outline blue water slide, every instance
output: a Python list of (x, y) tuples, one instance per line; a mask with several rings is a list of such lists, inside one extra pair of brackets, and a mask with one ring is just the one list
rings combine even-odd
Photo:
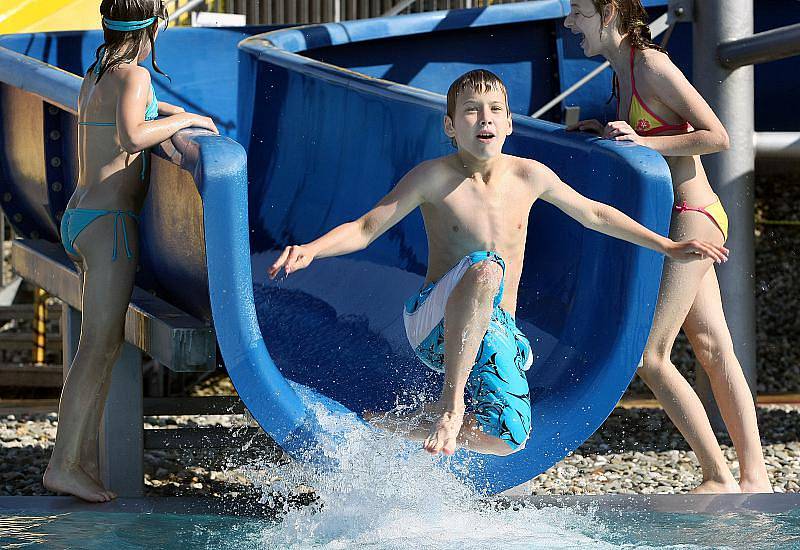
[[(513, 111), (526, 113), (559, 91), (553, 31), (564, 11), (563, 2), (545, 1), (486, 9), (303, 27), (254, 36), (240, 43), (238, 127), (248, 154), (251, 260), (259, 322), (271, 354), (284, 376), (335, 400), (354, 411), (387, 409), (423, 394), (433, 398), (442, 382), (414, 358), (403, 332), (401, 305), (423, 282), (428, 248), (420, 216), (414, 213), (362, 252), (339, 258), (321, 260), (283, 281), (267, 282), (264, 271), (285, 244), (307, 242), (340, 223), (354, 219), (377, 202), (416, 163), (454, 151), (442, 131), (444, 92), (455, 77), (472, 68), (487, 67), (506, 79)], [(581, 443), (602, 423), (623, 393), (637, 366), (652, 319), (662, 260), (657, 254), (588, 231), (550, 206), (537, 204), (531, 214), (517, 316), (522, 330), (531, 337), (537, 358), (529, 377), (533, 402), (533, 435), (525, 450), (507, 458), (485, 457), (468, 475), (477, 486), (496, 491), (515, 485), (546, 469)], [(663, 234), (668, 227), (672, 194), (668, 170), (662, 158), (649, 150), (568, 134), (559, 126), (517, 115), (506, 152), (540, 160), (583, 193), (616, 206)]]
[[(226, 369), (254, 417), (284, 448), (296, 454), (320, 435), (308, 407), (342, 411), (381, 410), (437, 393), (442, 381), (415, 360), (403, 332), (401, 309), (404, 299), (417, 290), (426, 272), (427, 242), (419, 213), (414, 213), (359, 254), (319, 261), (283, 281), (268, 281), (264, 270), (285, 244), (305, 242), (369, 209), (415, 163), (453, 151), (441, 129), (445, 91), (451, 80), (470, 68), (487, 67), (507, 80), (513, 111), (526, 114), (559, 91), (556, 30), (565, 11), (564, 2), (544, 0), (534, 3), (279, 30), (171, 29), (158, 40), (158, 62), (173, 80), (154, 77), (158, 96), (223, 120), (224, 138), (183, 131), (153, 154), (150, 192), (142, 216), (142, 270), (136, 283), (189, 312), (214, 323)], [(589, 231), (548, 205), (536, 204), (531, 214), (517, 318), (534, 345), (536, 361), (529, 374), (534, 414), (532, 438), (525, 450), (507, 458), (487, 457), (459, 472), (479, 487), (495, 493), (529, 479), (582, 443), (607, 417), (633, 375), (651, 323), (662, 261), (659, 255)], [(58, 218), (71, 191), (75, 172), (75, 105), (79, 80), (65, 71), (81, 74), (92, 60), (101, 36), (88, 32), (0, 38), (0, 60), (0, 146), (0, 200), (20, 234), (56, 240)], [(506, 152), (541, 160), (583, 194), (613, 204), (662, 234), (667, 230), (672, 199), (668, 170), (662, 158), (649, 150), (565, 133), (559, 125), (516, 115)], [(452, 463), (459, 465), (472, 457), (462, 451)]]

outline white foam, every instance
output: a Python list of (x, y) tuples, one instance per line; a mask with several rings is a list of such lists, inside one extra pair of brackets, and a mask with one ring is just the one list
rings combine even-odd
[(333, 434), (337, 444), (322, 442), (327, 454), (333, 454), (340, 466), (334, 471), (321, 471), (313, 467), (295, 462), (276, 469), (251, 469), (248, 475), (253, 482), (264, 489), (264, 499), (274, 501), (276, 488), (285, 498), (291, 490), (299, 485), (312, 486), (319, 498), (315, 504), (298, 509), (288, 509), (281, 526), (264, 532), (261, 543), (264, 547), (297, 548), (421, 548), (452, 549), (496, 547), (505, 549), (530, 548), (613, 548), (617, 546), (597, 539), (602, 530), (592, 513), (582, 513), (562, 508), (537, 509), (530, 507), (511, 509), (493, 509), (474, 491), (462, 483), (437, 460), (420, 451), (408, 453), (408, 443), (398, 437), (364, 427), (353, 417), (329, 414), (322, 406), (310, 406), (324, 429)]

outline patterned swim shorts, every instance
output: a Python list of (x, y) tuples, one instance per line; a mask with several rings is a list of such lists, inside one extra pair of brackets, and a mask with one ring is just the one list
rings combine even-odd
[[(531, 430), (531, 406), (526, 372), (533, 363), (533, 355), (529, 341), (517, 327), (513, 316), (499, 307), (503, 292), (502, 282), (493, 302), (493, 310), (489, 327), (483, 338), (467, 383), (468, 405), (484, 432), (504, 440), (513, 450), (519, 449), (527, 439)], [(407, 336), (418, 357), (430, 368), (439, 372), (444, 372), (445, 358), (444, 317), (447, 301), (451, 293), (468, 269), (480, 261), (492, 261), (500, 265), (505, 274), (505, 262), (495, 252), (479, 251), (469, 254), (438, 281), (427, 285), (405, 303), (404, 318)]]

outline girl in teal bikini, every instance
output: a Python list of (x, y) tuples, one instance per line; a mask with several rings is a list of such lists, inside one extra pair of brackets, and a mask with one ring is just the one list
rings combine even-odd
[[(696, 454), (702, 468), (703, 482), (694, 492), (772, 492), (763, 457), (753, 400), (735, 352), (725, 319), (716, 272), (710, 260), (682, 264), (667, 257), (664, 267), (654, 321), (638, 374), (649, 387)], [(573, 129), (593, 132), (607, 139), (633, 142), (654, 149), (665, 157), (671, 172), (675, 197), (670, 233), (672, 240), (702, 239), (721, 246), (728, 237), (728, 219), (706, 176), (700, 156), (728, 149), (728, 136), (724, 127), (709, 106), (658, 45), (652, 43), (646, 21), (647, 15), (639, 0), (571, 0), (571, 11), (564, 24), (574, 33), (582, 35), (581, 45), (586, 56), (604, 55), (615, 71), (614, 92), (619, 104), (617, 120), (604, 125), (596, 120), (580, 121)], [(699, 362), (708, 375), (714, 395), (737, 452), (741, 474), (738, 484), (727, 465), (702, 404), (692, 388), (671, 362), (670, 352), (680, 328), (685, 331)]]
[(83, 81), (78, 100), (78, 182), (61, 222), (62, 241), (70, 257), (80, 267), (83, 277), (83, 314), (79, 346), (64, 385), (59, 408), (59, 423), (55, 446), (43, 480), (44, 486), (50, 491), (71, 494), (91, 502), (104, 502), (116, 497), (103, 486), (99, 476), (97, 448), (99, 425), (109, 387), (111, 370), (120, 352), (123, 341), (125, 314), (133, 289), (138, 253), (137, 221), (148, 187), (148, 149), (168, 139), (178, 131), (192, 126), (218, 133), (211, 118), (184, 112), (181, 108), (157, 100), (148, 71), (138, 64), (151, 54), (154, 70), (161, 72), (156, 64), (154, 47), (160, 21), (166, 21), (167, 14), (161, 0), (103, 0), (100, 7), (103, 22), (104, 42)]

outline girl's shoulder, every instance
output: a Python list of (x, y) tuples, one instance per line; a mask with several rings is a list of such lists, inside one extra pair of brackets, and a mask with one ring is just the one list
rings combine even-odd
[(679, 70), (674, 64), (666, 53), (652, 48), (647, 48), (640, 51), (640, 55), (636, 57), (634, 64), (634, 69), (637, 83), (641, 81), (657, 86), (659, 82), (663, 82), (663, 78), (671, 73)]
[(136, 85), (141, 84), (150, 84), (150, 73), (146, 68), (133, 64), (123, 64), (114, 69), (111, 73), (117, 81), (125, 85), (132, 84)]
[(134, 64), (125, 64), (116, 67), (104, 73), (100, 82), (96, 81), (96, 73), (93, 71), (88, 71), (84, 78), (79, 95), (79, 98), (88, 93), (95, 85), (102, 84), (104, 89), (118, 93), (123, 93), (127, 90), (136, 89), (142, 87), (149, 87), (151, 83), (151, 79), (149, 71), (145, 68)]

